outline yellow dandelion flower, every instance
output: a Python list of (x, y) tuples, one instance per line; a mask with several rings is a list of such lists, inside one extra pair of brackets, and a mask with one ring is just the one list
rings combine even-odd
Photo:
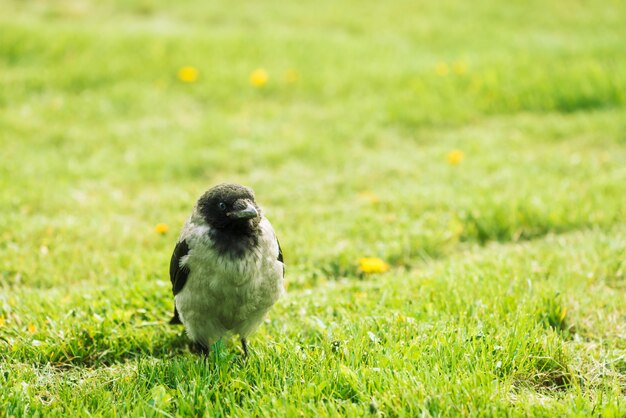
[(37, 330), (34, 324), (30, 323), (28, 326), (28, 331), (30, 334), (34, 334)]
[(180, 68), (178, 72), (178, 76), (179, 80), (180, 80), (187, 83), (192, 83), (196, 81), (197, 81), (199, 73), (197, 69), (194, 67), (190, 66), (187, 66)]
[(163, 223), (158, 223), (155, 227), (155, 232), (159, 233), (160, 234), (165, 234), (168, 232), (169, 228), (167, 224)]
[(382, 273), (387, 271), (390, 267), (386, 262), (379, 258), (375, 257), (363, 257), (358, 260), (358, 267), (360, 272), (367, 273)]
[(449, 67), (447, 63), (443, 62), (439, 62), (435, 67), (435, 73), (440, 76), (444, 76), (448, 75), (449, 71)]
[(453, 70), (456, 74), (461, 75), (466, 73), (467, 71), (467, 64), (463, 61), (458, 61), (453, 64)]
[(250, 84), (255, 87), (261, 87), (265, 85), (268, 81), (269, 77), (267, 72), (264, 68), (260, 68), (255, 70), (250, 74), (249, 79)]
[(285, 72), (284, 78), (286, 82), (291, 84), (297, 82), (299, 79), (299, 75), (294, 69), (290, 69)]
[(369, 295), (365, 292), (357, 292), (354, 294), (354, 298), (358, 300), (366, 299), (368, 296)]
[(380, 202), (380, 198), (374, 193), (370, 191), (366, 191), (359, 193), (359, 199), (363, 201), (371, 204), (375, 204)]
[(0, 326), (3, 326), (5, 323), (5, 317), (2, 315), (0, 315)]
[(559, 317), (559, 320), (562, 321), (563, 321), (567, 313), (567, 307), (563, 307), (562, 311)]
[(396, 221), (397, 220), (397, 216), (395, 214), (391, 213), (387, 214), (386, 213), (383, 217), (383, 221), (387, 223), (392, 223)]
[(448, 164), (453, 165), (457, 165), (461, 163), (461, 162), (464, 158), (464, 153), (460, 150), (453, 150), (448, 153), (447, 158)]

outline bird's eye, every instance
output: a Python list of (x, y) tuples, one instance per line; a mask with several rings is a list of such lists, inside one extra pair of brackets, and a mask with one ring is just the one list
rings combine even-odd
[(218, 205), (219, 209), (223, 211), (226, 210), (226, 204), (224, 202), (220, 202)]

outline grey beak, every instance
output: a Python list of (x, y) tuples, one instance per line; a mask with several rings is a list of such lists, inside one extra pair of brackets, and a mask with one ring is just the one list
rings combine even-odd
[[(227, 217), (234, 219), (249, 219), (254, 218), (258, 216), (258, 212), (252, 203), (245, 201), (245, 207), (227, 213)], [(235, 205), (238, 206), (240, 205)]]

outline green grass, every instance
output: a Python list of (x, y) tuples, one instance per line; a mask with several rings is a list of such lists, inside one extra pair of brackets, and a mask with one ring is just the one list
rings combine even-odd
[[(26, 2), (6, 0), (0, 8), (0, 416), (224, 416), (622, 416), (626, 415), (626, 3), (618, 1), (438, 2), (235, 2), (228, 6), (199, 1), (174, 4), (163, 0)], [(288, 292), (251, 340), (252, 354), (245, 362), (235, 341), (225, 340), (206, 364), (190, 353), (183, 330), (166, 325), (173, 306), (167, 270), (177, 232), (198, 196), (208, 187), (224, 180), (251, 185), (279, 235), (287, 264)], [(384, 274), (366, 275), (358, 271), (358, 259), (367, 256), (381, 257), (393, 267)], [(255, 68), (266, 68), (270, 78), (263, 88), (252, 88), (247, 78)], [(195, 84), (178, 81), (177, 69), (190, 65), (200, 70)], [(456, 148), (465, 154), (459, 166), (447, 164), (447, 154)], [(153, 228), (158, 222), (170, 225), (170, 232), (160, 236)], [(296, 82), (285, 80), (289, 70), (299, 74)]]

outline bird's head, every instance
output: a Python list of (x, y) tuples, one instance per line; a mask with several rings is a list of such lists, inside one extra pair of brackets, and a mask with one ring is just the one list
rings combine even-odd
[(261, 211), (255, 201), (254, 193), (250, 188), (236, 184), (220, 184), (208, 190), (198, 201), (198, 212), (211, 227), (220, 230), (230, 230), (234, 231), (254, 228), (260, 223)]

